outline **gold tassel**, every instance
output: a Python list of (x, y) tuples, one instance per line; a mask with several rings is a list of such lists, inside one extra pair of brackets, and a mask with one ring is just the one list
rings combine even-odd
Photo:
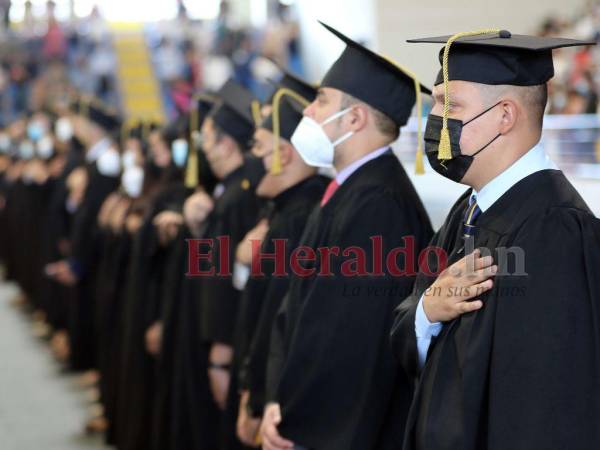
[(281, 98), (284, 96), (288, 96), (294, 99), (304, 107), (308, 106), (309, 101), (292, 90), (285, 88), (280, 88), (275, 94), (272, 101), (273, 108), (272, 111), (274, 141), (274, 145), (271, 172), (274, 175), (279, 175), (282, 170), (280, 150), (280, 122), (279, 111)]
[(413, 80), (415, 88), (416, 100), (417, 128), (417, 150), (415, 164), (415, 174), (420, 175), (425, 173), (423, 161), (422, 136), (422, 99), (420, 83), (414, 73), (388, 57), (383, 57), (389, 62), (403, 72)]
[(254, 99), (251, 103), (251, 111), (254, 123), (256, 128), (260, 126), (260, 124), (262, 121), (261, 106), (259, 101)]
[(419, 143), (417, 150), (415, 162), (415, 174), (418, 175), (422, 175), (425, 173), (423, 157), (423, 149), (421, 144)]
[(438, 159), (444, 160), (448, 160), (452, 158), (450, 139), (449, 134), (449, 130), (445, 126), (441, 131), (441, 135), (438, 150)]
[(200, 127), (198, 104), (200, 100), (206, 100), (210, 102), (215, 102), (217, 98), (206, 94), (197, 94), (192, 99), (192, 103), (190, 111), (189, 126), (190, 135), (188, 141), (188, 158), (185, 171), (184, 183), (186, 188), (195, 189), (199, 184), (199, 177), (198, 150), (195, 144), (195, 133), (199, 131), (199, 125)]
[(447, 125), (449, 113), (449, 72), (448, 63), (450, 47), (457, 39), (464, 37), (488, 34), (495, 34), (500, 32), (500, 29), (484, 29), (480, 30), (467, 32), (460, 32), (455, 34), (449, 38), (445, 45), (442, 62), (442, 69), (444, 89), (443, 126), (441, 131), (440, 142), (438, 148), (438, 159), (443, 160), (447, 160), (452, 159), (451, 147), (449, 133)]
[(198, 160), (197, 149), (192, 145), (189, 152), (186, 170), (184, 183), (186, 188), (190, 189), (194, 189), (198, 186), (199, 182), (198, 169)]

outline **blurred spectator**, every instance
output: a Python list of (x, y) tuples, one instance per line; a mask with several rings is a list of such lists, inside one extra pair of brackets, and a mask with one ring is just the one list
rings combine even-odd
[[(596, 114), (598, 107), (598, 89), (600, 81), (600, 74), (598, 70), (600, 61), (600, 50), (596, 47), (589, 47), (585, 48), (566, 48), (555, 51), (554, 61), (556, 77), (549, 83), (549, 105), (548, 112), (552, 114)], [(598, 41), (600, 37), (600, 8), (595, 2), (587, 5), (583, 13), (573, 20), (568, 20), (561, 17), (549, 17), (542, 24), (538, 33), (542, 36), (569, 36), (577, 38)]]

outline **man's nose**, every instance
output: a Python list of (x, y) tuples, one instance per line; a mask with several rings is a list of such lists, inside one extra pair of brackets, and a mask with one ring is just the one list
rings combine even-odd
[(314, 107), (315, 103), (314, 101), (311, 103), (304, 109), (303, 114), (305, 116), (312, 118), (314, 118)]

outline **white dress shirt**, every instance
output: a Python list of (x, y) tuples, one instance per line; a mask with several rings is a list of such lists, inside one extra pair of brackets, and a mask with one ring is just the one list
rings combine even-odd
[[(558, 168), (545, 152), (541, 144), (538, 144), (529, 151), (503, 172), (484, 186), (480, 192), (473, 191), (473, 196), (476, 196), (477, 204), (483, 213), (488, 209), (505, 193), (513, 186), (526, 177), (539, 171), (549, 169), (558, 170)], [(431, 338), (438, 335), (442, 328), (442, 323), (438, 322), (432, 323), (428, 320), (424, 312), (423, 305), (423, 297), (422, 295), (417, 306), (415, 318), (415, 332), (416, 336), (419, 362), (420, 367), (424, 366), (428, 350), (431, 342)]]
[(359, 159), (350, 164), (336, 174), (335, 178), (337, 182), (340, 186), (357, 170), (365, 164), (370, 161), (382, 155), (391, 149), (388, 145), (375, 150), (371, 152)]

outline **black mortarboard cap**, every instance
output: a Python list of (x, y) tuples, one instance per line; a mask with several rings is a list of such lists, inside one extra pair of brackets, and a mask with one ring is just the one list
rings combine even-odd
[(281, 88), (287, 88), (297, 93), (301, 96), (312, 101), (316, 94), (316, 85), (311, 84), (303, 80), (302, 79), (286, 70), (280, 69), (282, 73), (281, 78), (277, 81), (271, 81), (275, 86), (275, 90), (266, 102), (268, 104), (272, 103), (275, 93)]
[(119, 130), (121, 127), (121, 120), (118, 115), (101, 107), (94, 103), (90, 103), (87, 107), (87, 115), (88, 119), (92, 121), (108, 132), (113, 132)]
[(594, 43), (561, 38), (551, 38), (521, 35), (514, 35), (507, 30), (495, 29), (490, 28), (456, 33), (455, 35), (410, 40), (407, 42), (441, 43), (445, 44), (440, 53), (440, 61), (442, 66), (435, 85), (444, 83), (444, 99), (443, 122), (438, 149), (438, 159), (447, 160), (452, 158), (448, 125), (449, 111), (449, 82), (453, 79), (491, 85), (505, 85), (532, 86), (546, 83), (554, 74), (552, 50), (557, 48), (582, 45), (590, 45)]
[[(497, 32), (460, 37), (453, 41), (448, 60), (448, 81), (459, 80), (491, 85), (505, 85), (528, 86), (543, 84), (553, 77), (554, 71), (552, 56), (552, 50), (565, 47), (588, 45), (594, 45), (594, 41), (584, 41), (564, 38), (546, 37), (513, 34), (505, 29)], [(442, 36), (407, 40), (411, 43), (433, 43), (446, 44), (452, 36)], [(438, 85), (443, 83), (443, 73), (441, 69), (434, 84)], [(439, 57), (442, 64), (444, 49), (442, 48)]]
[[(386, 58), (368, 49), (329, 26), (321, 22), (324, 27), (343, 41), (347, 46), (338, 59), (331, 67), (321, 83), (321, 87), (329, 87), (337, 89), (362, 101), (389, 117), (399, 127), (406, 124), (416, 100), (415, 83), (414, 76)], [(419, 83), (421, 93), (431, 94), (430, 90)]]
[(219, 99), (218, 103), (214, 105), (209, 114), (219, 128), (238, 142), (243, 149), (246, 149), (253, 134), (257, 118), (255, 117), (256, 111), (256, 107), (260, 108), (258, 101), (251, 92), (233, 80), (228, 80), (217, 93)]

